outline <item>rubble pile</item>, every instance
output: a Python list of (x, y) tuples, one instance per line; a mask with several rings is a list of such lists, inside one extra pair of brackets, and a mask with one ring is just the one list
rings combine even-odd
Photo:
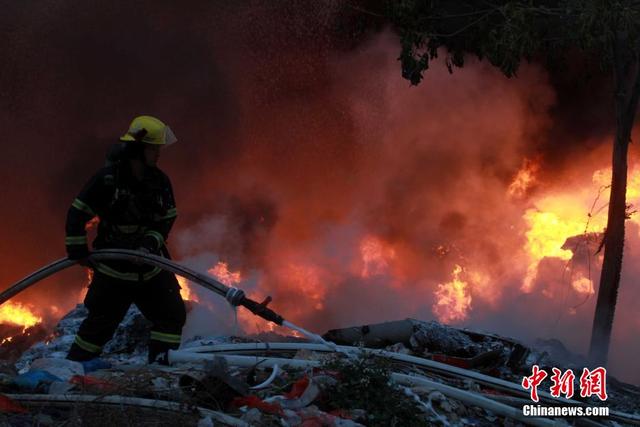
[[(522, 405), (531, 403), (528, 391), (521, 387), (522, 376), (530, 375), (532, 366), (581, 369), (584, 361), (566, 350), (559, 341), (540, 341), (532, 348), (508, 338), (411, 319), (329, 331), (322, 337), (340, 345), (333, 347), (275, 334), (252, 337), (195, 337), (170, 354), (171, 366), (146, 365), (146, 345), (150, 326), (136, 308), (130, 310), (100, 359), (82, 363), (63, 359), (87, 310), (80, 305), (61, 320), (48, 340), (34, 344), (13, 364), (0, 366), (0, 403), (2, 421), (8, 425), (196, 425), (200, 427), (218, 425), (249, 426), (386, 426), (467, 425), (482, 426), (505, 425), (572, 425), (578, 419), (527, 418), (522, 415)], [(585, 425), (640, 425), (640, 389), (608, 377), (609, 399), (604, 403), (593, 397), (559, 401), (540, 391), (540, 404), (608, 406), (612, 412), (608, 418), (579, 419)], [(540, 390), (549, 390), (545, 381)]]
[(26, 328), (18, 325), (8, 324), (0, 324), (0, 336), (5, 337), (0, 344), (0, 360), (5, 360), (14, 361), (26, 350), (34, 344), (44, 339), (48, 334), (47, 330), (40, 324)]

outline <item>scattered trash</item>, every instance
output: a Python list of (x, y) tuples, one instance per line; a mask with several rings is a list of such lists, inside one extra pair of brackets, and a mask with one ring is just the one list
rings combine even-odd
[(66, 381), (55, 381), (50, 384), (48, 391), (48, 394), (64, 394), (69, 392), (75, 388), (76, 388), (76, 385)]
[[(49, 342), (36, 343), (15, 362), (20, 376), (9, 366), (0, 366), (0, 388), (8, 394), (6, 403), (0, 397), (0, 406), (14, 417), (25, 417), (24, 425), (60, 425), (60, 408), (71, 405), (100, 404), (110, 408), (144, 408), (178, 417), (172, 425), (218, 426), (279, 425), (297, 427), (331, 426), (442, 425), (550, 425), (556, 421), (546, 418), (522, 418), (521, 406), (529, 397), (519, 383), (534, 362), (546, 367), (555, 364), (561, 369), (580, 364), (580, 358), (570, 354), (562, 344), (551, 340), (541, 341), (530, 347), (510, 338), (410, 319), (329, 331), (323, 338), (334, 337), (346, 346), (334, 347), (270, 333), (255, 337), (198, 337), (187, 341), (177, 353), (181, 356), (173, 366), (147, 365), (143, 335), (148, 333), (148, 326), (134, 307), (129, 311), (113, 342), (107, 343), (102, 357), (81, 363), (68, 361), (64, 357), (86, 312), (80, 305), (61, 320)], [(608, 384), (610, 420), (621, 425), (640, 421), (639, 388), (611, 379)], [(568, 405), (593, 405), (599, 402), (562, 401)], [(549, 403), (551, 396), (541, 393), (541, 402)], [(30, 405), (38, 404), (38, 411), (30, 411)]]
[(467, 357), (473, 357), (478, 353), (479, 348), (468, 335), (456, 329), (438, 323), (434, 321), (414, 323), (414, 331), (410, 338), (411, 349), (418, 354), (431, 353), (443, 353), (450, 356)]
[(313, 380), (306, 376), (294, 383), (292, 390), (283, 396), (272, 396), (268, 401), (277, 401), (284, 408), (293, 410), (303, 408), (311, 404), (320, 394), (320, 389), (317, 384), (315, 384)]
[(206, 416), (198, 421), (197, 427), (214, 427), (214, 425), (213, 421), (210, 416)]
[(79, 375), (84, 375), (85, 371), (83, 365), (79, 362), (65, 359), (45, 358), (37, 359), (32, 362), (30, 368), (31, 371), (38, 370), (45, 371), (63, 380), (68, 380), (74, 376)]
[(295, 399), (300, 397), (305, 391), (308, 388), (310, 381), (309, 377), (305, 375), (304, 377), (297, 381), (292, 385), (292, 390), (284, 394), (284, 397), (288, 399)]
[(161, 392), (166, 390), (170, 388), (171, 385), (167, 379), (163, 377), (156, 377), (151, 380), (152, 386), (153, 386), (153, 390), (157, 392)]
[(79, 362), (82, 364), (85, 373), (88, 373), (103, 369), (108, 369), (112, 367), (112, 364), (100, 358), (95, 358), (88, 361)]
[(262, 413), (259, 409), (255, 408), (251, 408), (242, 416), (242, 420), (246, 422), (251, 425), (260, 425), (260, 424), (262, 420)]
[(284, 415), (282, 406), (278, 403), (269, 403), (264, 401), (257, 396), (251, 395), (252, 396), (235, 397), (231, 403), (232, 406), (239, 408), (245, 406), (258, 409), (263, 412), (270, 414), (279, 415)]
[(20, 389), (28, 391), (34, 391), (47, 389), (50, 384), (54, 382), (61, 382), (63, 380), (48, 372), (43, 370), (32, 370), (26, 373), (18, 375), (13, 381), (16, 386)]
[(29, 411), (25, 407), (8, 397), (4, 395), (0, 394), (0, 412), (5, 413), (26, 413)]
[(254, 386), (251, 386), (251, 390), (255, 391), (256, 390), (260, 390), (269, 387), (278, 376), (279, 372), (280, 374), (280, 369), (278, 365), (277, 364), (273, 367), (271, 375), (263, 382)]
[(466, 369), (485, 368), (481, 370), (486, 370), (491, 368), (495, 368), (504, 362), (501, 357), (503, 353), (501, 349), (493, 349), (470, 358), (464, 358), (439, 354), (435, 354), (431, 355), (431, 359), (437, 361), (462, 368)]
[(91, 391), (108, 392), (116, 390), (118, 388), (113, 384), (108, 382), (100, 379), (89, 376), (76, 375), (69, 380), (69, 383), (76, 385), (83, 391)]

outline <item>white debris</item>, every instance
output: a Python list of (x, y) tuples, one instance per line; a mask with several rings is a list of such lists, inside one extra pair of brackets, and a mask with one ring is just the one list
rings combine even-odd
[(41, 358), (35, 360), (31, 363), (30, 370), (43, 370), (65, 381), (76, 375), (84, 375), (84, 368), (82, 364), (78, 362), (65, 359), (47, 358)]

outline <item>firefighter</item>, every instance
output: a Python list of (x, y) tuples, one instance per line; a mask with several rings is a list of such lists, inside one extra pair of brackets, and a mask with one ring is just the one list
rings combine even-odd
[(171, 129), (160, 120), (150, 116), (140, 116), (133, 120), (127, 132), (114, 147), (105, 167), (100, 170), (92, 177), (72, 203), (67, 215), (65, 243), (68, 257), (93, 269), (93, 277), (84, 301), (89, 314), (81, 325), (69, 352), (66, 358), (77, 361), (88, 361), (99, 356), (103, 347), (111, 338), (133, 302), (152, 324), (149, 342), (148, 363), (156, 362), (166, 364), (168, 349), (178, 349), (186, 316), (184, 303), (179, 292), (180, 287), (174, 275), (156, 267), (122, 261), (90, 262), (86, 230), (87, 222), (98, 220), (97, 235), (93, 242), (93, 249), (115, 248), (137, 250), (167, 257), (166, 240), (177, 215), (170, 179), (156, 166), (161, 148), (177, 141)]

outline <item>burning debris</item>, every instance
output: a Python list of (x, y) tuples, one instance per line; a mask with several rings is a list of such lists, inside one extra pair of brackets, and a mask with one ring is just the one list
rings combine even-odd
[(0, 305), (0, 357), (3, 361), (12, 362), (16, 360), (19, 356), (33, 344), (45, 338), (47, 331), (42, 325), (42, 319), (33, 313), (33, 311), (27, 306), (9, 301), (7, 303)]
[[(207, 423), (213, 420), (221, 424), (305, 426), (313, 423), (330, 426), (463, 424), (488, 425), (511, 423), (550, 425), (557, 421), (525, 416), (521, 407), (532, 400), (545, 407), (553, 405), (559, 396), (536, 388), (549, 386), (546, 371), (563, 372), (564, 388), (577, 379), (572, 370), (579, 374), (579, 388), (589, 384), (590, 367), (556, 341), (541, 341), (532, 347), (502, 336), (412, 319), (333, 330), (320, 337), (286, 320), (267, 307), (270, 297), (261, 304), (243, 295), (240, 303), (254, 314), (291, 329), (312, 341), (274, 335), (275, 343), (259, 338), (207, 337), (194, 339), (166, 355), (171, 367), (145, 363), (151, 326), (135, 307), (130, 308), (112, 340), (105, 346), (103, 357), (81, 362), (65, 359), (80, 324), (88, 313), (81, 304), (61, 320), (46, 342), (38, 342), (22, 354), (15, 364), (17, 373), (9, 369), (1, 378), (7, 412), (23, 421), (33, 416), (35, 407), (45, 402), (55, 412), (39, 411), (54, 421), (76, 417), (92, 424), (96, 423), (87, 407), (101, 404), (105, 413), (131, 408), (140, 420), (152, 418), (151, 407), (160, 412), (167, 411), (181, 423)], [(638, 422), (637, 388), (612, 379), (605, 389), (606, 372), (600, 368), (603, 374), (596, 392), (571, 399), (574, 391), (561, 403), (574, 408), (600, 407), (605, 400), (608, 419), (622, 424)], [(124, 250), (100, 250), (90, 256), (97, 258), (129, 258), (142, 259), (185, 277), (227, 299), (235, 289), (172, 261), (152, 255)], [(60, 260), (19, 282), (4, 292), (0, 299), (16, 293), (50, 273), (72, 265), (68, 260)], [(226, 265), (219, 263), (210, 273), (236, 284), (241, 278), (230, 273)], [(72, 411), (59, 412), (59, 405), (72, 407)], [(607, 425), (607, 420), (593, 422)]]
[[(103, 426), (101, 419), (157, 423), (246, 426), (251, 425), (311, 426), (464, 425), (553, 425), (551, 418), (523, 418), (520, 407), (528, 401), (528, 392), (519, 383), (534, 366), (579, 369), (583, 361), (570, 353), (557, 341), (541, 341), (531, 348), (509, 338), (412, 319), (328, 331), (323, 337), (342, 344), (333, 351), (325, 345), (303, 341), (299, 338), (270, 335), (275, 341), (257, 340), (253, 337), (199, 337), (184, 343), (180, 350), (169, 353), (172, 366), (146, 365), (146, 341), (150, 327), (136, 308), (130, 309), (100, 361), (79, 363), (64, 359), (79, 324), (87, 312), (80, 304), (61, 320), (48, 341), (35, 344), (16, 361), (17, 372), (4, 374), (1, 381), (3, 417), (9, 423), (37, 422), (46, 425), (73, 419), (77, 422)], [(640, 423), (639, 389), (610, 378), (608, 385), (610, 417), (589, 420), (591, 425), (630, 425)], [(563, 400), (563, 405), (584, 406), (602, 406), (595, 398)], [(540, 391), (541, 405), (554, 405), (554, 399), (548, 393)]]

